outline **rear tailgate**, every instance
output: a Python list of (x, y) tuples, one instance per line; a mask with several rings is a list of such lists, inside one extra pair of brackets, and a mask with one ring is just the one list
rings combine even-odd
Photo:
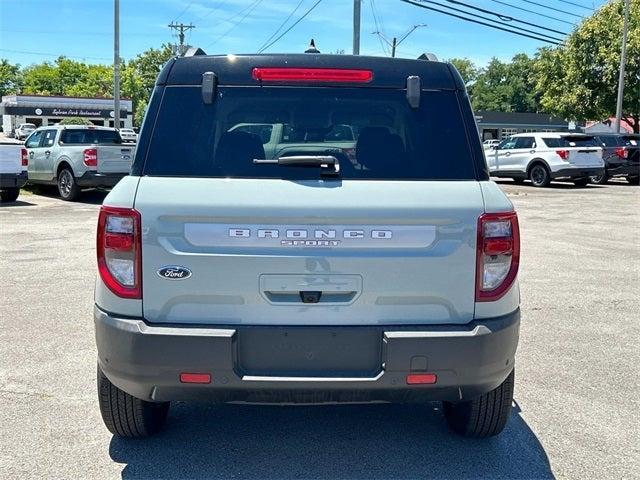
[[(143, 298), (144, 317), (149, 322), (212, 324), (346, 325), (468, 323), (474, 316), (476, 233), (478, 218), (484, 206), (478, 181), (357, 181), (327, 182), (311, 180), (293, 182), (274, 179), (165, 178), (142, 176), (134, 203), (142, 218)], [(308, 304), (301, 297), (301, 292), (321, 293), (318, 303)]]
[(564, 144), (564, 149), (569, 152), (568, 160), (571, 165), (578, 167), (599, 167), (603, 166), (603, 158), (602, 147), (598, 143), (595, 137), (587, 135), (567, 135), (562, 137)]
[[(20, 174), (23, 169), (21, 157), (21, 153), (22, 145), (10, 143), (0, 143), (0, 174)], [(26, 167), (24, 167), (25, 171)]]
[(129, 173), (131, 168), (132, 161), (135, 151), (135, 147), (130, 146), (118, 145), (101, 146), (96, 146), (98, 163), (97, 166), (98, 173)]

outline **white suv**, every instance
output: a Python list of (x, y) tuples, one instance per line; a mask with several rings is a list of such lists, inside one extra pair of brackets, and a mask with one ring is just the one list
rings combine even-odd
[(552, 180), (559, 179), (570, 179), (578, 186), (588, 185), (589, 177), (601, 174), (604, 170), (604, 162), (602, 156), (602, 149), (598, 144), (596, 138), (590, 135), (565, 133), (542, 133), (524, 133), (511, 136), (505, 139), (496, 147), (492, 150), (485, 152), (490, 173), (494, 177), (513, 178), (518, 184), (529, 178), (535, 187), (547, 187)]

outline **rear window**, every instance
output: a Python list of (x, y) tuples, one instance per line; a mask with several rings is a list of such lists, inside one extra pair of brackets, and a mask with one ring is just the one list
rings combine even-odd
[(302, 155), (335, 156), (340, 162), (342, 179), (449, 179), (454, 180), (475, 179), (475, 170), (456, 91), (422, 91), (421, 108), (411, 109), (402, 90), (362, 88), (270, 87), (221, 87), (214, 104), (203, 104), (200, 87), (172, 87), (165, 89), (142, 173), (146, 175), (169, 176), (306, 179), (319, 177), (319, 167), (285, 167), (272, 164), (254, 164), (253, 160)]
[(117, 145), (122, 143), (121, 138), (118, 132), (114, 130), (88, 129), (66, 129), (62, 131), (60, 138), (60, 143), (67, 145)]
[(597, 140), (592, 136), (568, 136), (564, 137), (543, 137), (542, 139), (548, 148), (559, 148), (582, 147), (595, 147), (599, 146)]
[(601, 136), (599, 138), (603, 145), (607, 147), (613, 147), (620, 146), (624, 145), (624, 142), (623, 142), (621, 137), (615, 136)]

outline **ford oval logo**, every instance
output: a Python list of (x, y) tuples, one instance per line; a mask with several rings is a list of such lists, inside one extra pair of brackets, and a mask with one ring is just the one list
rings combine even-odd
[(162, 278), (172, 280), (183, 280), (188, 278), (193, 274), (190, 270), (184, 267), (175, 265), (169, 265), (161, 268), (157, 271), (158, 275)]

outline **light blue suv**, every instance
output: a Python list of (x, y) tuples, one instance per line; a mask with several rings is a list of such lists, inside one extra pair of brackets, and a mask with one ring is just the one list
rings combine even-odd
[[(519, 232), (517, 216), (505, 195), (491, 182), (464, 84), (454, 66), (436, 61), (308, 54), (304, 55), (193, 56), (171, 60), (158, 77), (141, 132), (132, 171), (107, 196), (99, 215), (97, 242), (98, 272), (94, 313), (98, 354), (99, 403), (105, 425), (115, 436), (138, 437), (156, 433), (165, 422), (171, 401), (203, 400), (256, 403), (413, 402), (444, 401), (444, 416), (454, 431), (467, 436), (485, 437), (499, 433), (507, 422), (513, 397), (514, 363), (520, 321), (518, 284)], [(265, 152), (262, 139), (246, 125), (289, 125), (302, 145), (276, 157)], [(328, 134), (338, 125), (349, 127), (356, 139), (348, 151)]]

